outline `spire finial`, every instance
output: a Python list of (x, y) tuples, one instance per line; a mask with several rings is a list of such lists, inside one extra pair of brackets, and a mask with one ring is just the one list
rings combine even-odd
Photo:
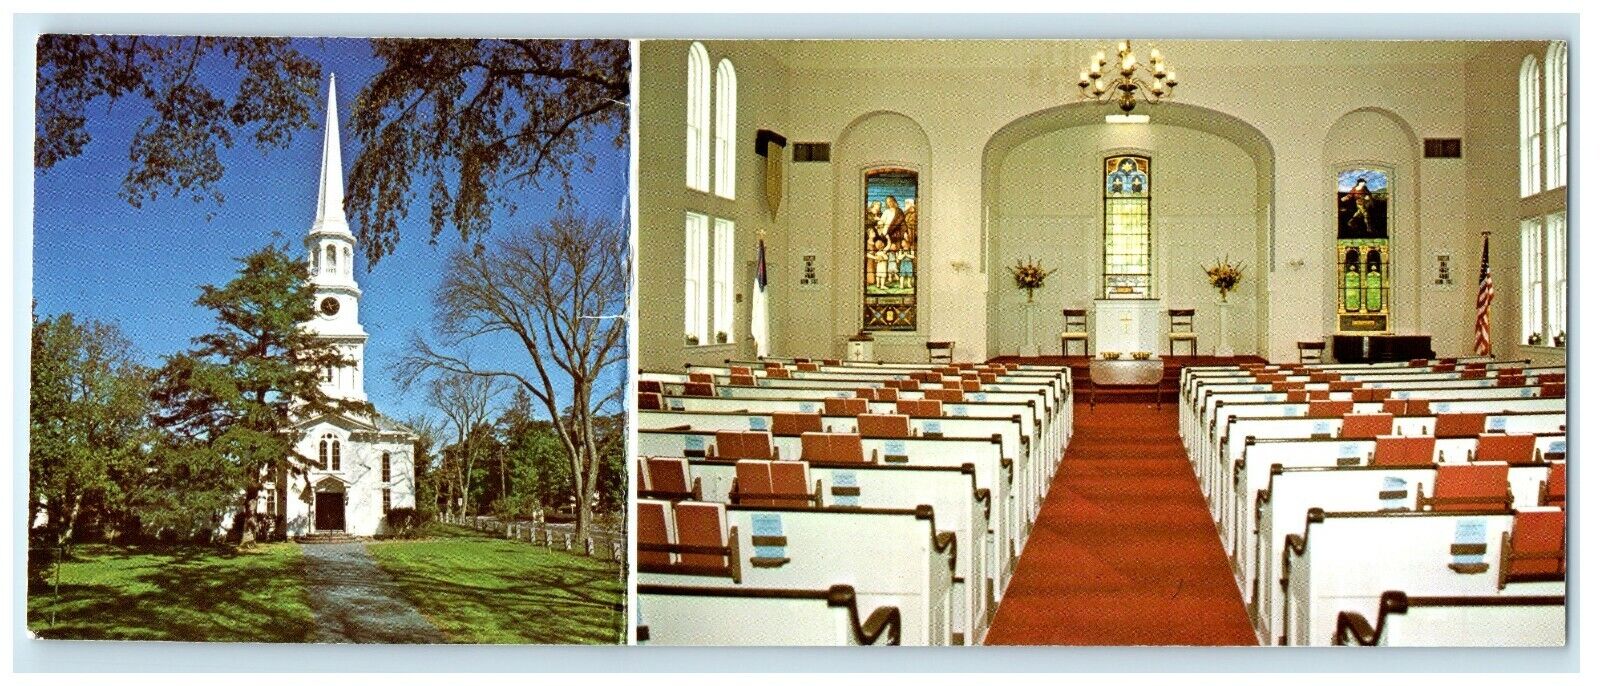
[(322, 156), (317, 207), (312, 233), (326, 230), (350, 233), (343, 207), (344, 196), (336, 88), (336, 75), (330, 74)]

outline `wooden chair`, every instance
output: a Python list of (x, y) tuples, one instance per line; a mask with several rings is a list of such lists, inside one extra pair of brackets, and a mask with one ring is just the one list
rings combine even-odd
[(953, 341), (930, 341), (925, 344), (928, 351), (929, 363), (953, 363)]
[(1296, 343), (1300, 362), (1321, 363), (1327, 345), (1325, 341), (1301, 341)]
[(1169, 344), (1169, 354), (1175, 355), (1175, 347), (1178, 342), (1185, 342), (1189, 344), (1191, 356), (1197, 355), (1197, 335), (1195, 331), (1193, 320), (1195, 309), (1168, 309), (1168, 313), (1170, 325), (1168, 334)]
[(1069, 355), (1069, 345), (1073, 343), (1081, 343), (1083, 347), (1083, 355), (1087, 356), (1089, 352), (1087, 325), (1087, 309), (1063, 309), (1064, 328), (1060, 336), (1062, 357)]

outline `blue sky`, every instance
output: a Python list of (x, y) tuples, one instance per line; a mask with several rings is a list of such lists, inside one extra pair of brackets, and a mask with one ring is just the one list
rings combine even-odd
[[(262, 152), (240, 134), (233, 149), (220, 152), (226, 171), (218, 187), (226, 199), (222, 204), (167, 197), (134, 208), (117, 195), (126, 172), (128, 143), (149, 109), (140, 101), (125, 100), (108, 109), (102, 102), (90, 106), (88, 127), (93, 139), (82, 154), (35, 175), (34, 296), (41, 317), (63, 312), (118, 323), (148, 364), (159, 364), (162, 356), (189, 349), (192, 337), (213, 329), (211, 311), (193, 306), (201, 284), (222, 284), (237, 274), (236, 259), (271, 242), (288, 242), (296, 255), (303, 252), (301, 239), (310, 228), (315, 208), (323, 113), (315, 114), (320, 128), (298, 131), (289, 147)], [(370, 400), (385, 414), (399, 419), (427, 410), (420, 391), (401, 393), (385, 368), (402, 354), (413, 331), (432, 337), (432, 296), (445, 257), (461, 240), (448, 226), (436, 245), (429, 245), (424, 190), (402, 226), (399, 248), (368, 271), (366, 260), (358, 258), (356, 278), (363, 291), (361, 317), (368, 334), (366, 386)], [(357, 92), (382, 66), (364, 39), (302, 39), (295, 46), (323, 65), (324, 81), (318, 103), (326, 102), (326, 74), (337, 73), (345, 172), (360, 152), (349, 122)], [(584, 145), (598, 157), (593, 171), (572, 177), (578, 209), (592, 215), (624, 217), (628, 185), (628, 149), (612, 147), (609, 131)], [(492, 235), (542, 221), (554, 211), (557, 191), (516, 190), (520, 209), (514, 217), (497, 210)], [(474, 346), (472, 358), (482, 365), (505, 365), (531, 371), (527, 355), (514, 339), (505, 338)], [(216, 76), (212, 83), (234, 83)]]

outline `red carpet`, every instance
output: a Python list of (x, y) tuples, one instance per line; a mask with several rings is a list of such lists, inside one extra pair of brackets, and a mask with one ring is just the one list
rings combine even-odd
[(1177, 433), (1177, 411), (1170, 402), (1158, 410), (1146, 403), (1101, 403), (1092, 411), (1085, 402), (1075, 406), (1075, 433), (987, 636), (988, 644), (1059, 645), (1256, 645), (1256, 641), (1228, 562)]

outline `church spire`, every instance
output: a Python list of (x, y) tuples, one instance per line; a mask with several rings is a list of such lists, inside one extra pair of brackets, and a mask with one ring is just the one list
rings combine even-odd
[(319, 186), (319, 192), (315, 219), (311, 232), (334, 231), (348, 234), (349, 230), (343, 207), (344, 194), (336, 93), (336, 75), (330, 75)]

